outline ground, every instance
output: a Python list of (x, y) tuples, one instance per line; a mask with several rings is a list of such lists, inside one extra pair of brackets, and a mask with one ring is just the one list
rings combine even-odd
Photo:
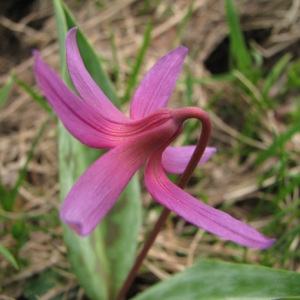
[[(57, 281), (40, 299), (46, 300), (60, 294), (68, 295), (69, 299), (84, 299), (84, 292), (79, 288), (73, 273), (65, 271), (70, 269), (62, 236), (62, 228), (58, 219), (59, 197), (56, 119), (48, 119), (49, 113), (42, 108), (20, 84), (15, 83), (0, 111), (0, 180), (5, 191), (12, 191), (31, 151), (33, 155), (25, 169), (25, 177), (17, 191), (15, 202), (12, 211), (0, 210), (0, 231), (1, 243), (19, 258), (21, 268), (17, 271), (1, 255), (0, 293), (1, 299), (34, 299), (33, 292), (41, 279), (47, 282), (53, 272), (63, 278), (64, 284)], [(299, 228), (299, 219), (287, 213), (277, 221), (278, 226), (271, 226), (275, 222), (272, 203), (276, 202), (283, 212), (299, 205), (297, 184), (291, 185), (291, 189), (280, 197), (281, 178), (285, 184), (292, 181), (299, 172), (296, 162), (300, 144), (298, 134), (293, 134), (284, 145), (289, 156), (284, 167), (286, 172), (295, 177), (282, 178), (271, 168), (283, 162), (284, 156), (270, 155), (269, 159), (257, 165), (257, 158), (271, 147), (275, 137), (288, 131), (287, 120), (298, 107), (294, 96), (300, 91), (294, 88), (288, 91), (282, 89), (287, 80), (283, 72), (270, 91), (270, 98), (279, 103), (263, 112), (252, 124), (257, 130), (250, 133), (243, 127), (247, 119), (247, 112), (252, 110), (250, 94), (235, 88), (230, 81), (211, 80), (203, 84), (193, 84), (193, 92), (190, 99), (194, 105), (207, 108), (213, 123), (213, 130), (210, 145), (218, 148), (218, 153), (195, 174), (186, 190), (196, 196), (202, 195), (210, 205), (227, 210), (231, 215), (248, 223), (268, 235), (278, 238), (294, 228)], [(210, 2), (205, 0), (187, 1), (153, 1), (125, 0), (121, 1), (67, 0), (68, 5), (86, 36), (97, 52), (106, 61), (105, 66), (114, 83), (116, 74), (113, 68), (118, 67), (118, 80), (115, 84), (119, 96), (123, 96), (131, 64), (134, 60), (142, 43), (145, 30), (149, 21), (153, 22), (151, 41), (140, 73), (139, 80), (153, 64), (173, 47), (181, 44), (189, 48), (189, 55), (178, 85), (170, 101), (170, 106), (179, 107), (186, 103), (187, 96), (185, 82), (188, 74), (198, 80), (230, 71), (230, 50), (228, 29), (223, 1)], [(195, 228), (174, 215), (167, 223), (148, 255), (134, 285), (133, 293), (186, 268), (199, 258), (207, 258), (261, 264), (300, 272), (299, 256), (290, 255), (285, 259), (280, 258), (280, 244), (274, 252), (267, 253), (235, 246)], [(0, 47), (0, 86), (4, 85), (12, 73), (21, 81), (39, 93), (32, 69), (32, 50), (37, 48), (49, 65), (59, 72), (59, 55), (55, 21), (51, 1), (34, 0), (18, 1), (0, 2), (0, 33), (2, 37)], [(298, 31), (300, 6), (298, 1), (280, 1), (247, 0), (239, 2), (238, 7), (242, 29), (249, 48), (255, 49), (262, 61), (260, 69), (267, 73), (287, 53), (291, 53), (291, 61), (296, 62), (299, 56), (299, 36)], [(150, 230), (157, 216), (157, 210), (146, 191), (143, 195), (146, 217), (140, 238), (142, 242), (145, 233)], [(299, 248), (299, 234), (286, 239), (286, 246), (292, 254)], [(247, 79), (237, 72), (236, 77), (252, 92), (260, 92), (259, 87), (249, 86)], [(112, 36), (117, 49), (118, 65), (114, 62), (111, 44)], [(128, 103), (121, 107), (125, 113), (128, 109)], [(195, 142), (197, 136), (193, 133), (190, 140)], [(40, 133), (37, 145), (32, 147)], [(261, 174), (270, 174), (263, 178)], [(277, 99), (284, 92), (284, 97)]]

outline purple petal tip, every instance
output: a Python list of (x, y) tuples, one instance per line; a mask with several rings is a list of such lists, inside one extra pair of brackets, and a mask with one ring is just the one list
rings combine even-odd
[(188, 53), (188, 48), (183, 46), (180, 46), (176, 49), (180, 49), (185, 55)]

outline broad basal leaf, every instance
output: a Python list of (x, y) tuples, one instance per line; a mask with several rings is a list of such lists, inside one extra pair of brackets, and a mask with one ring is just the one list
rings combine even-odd
[(171, 300), (180, 300), (184, 299), (193, 300), (206, 299), (204, 300), (235, 299), (241, 300), (244, 299), (277, 299), (295, 297), (300, 298), (300, 274), (292, 272), (277, 270), (269, 268), (251, 265), (237, 264), (214, 261), (200, 261), (193, 266), (178, 274), (150, 288), (133, 299), (134, 300), (154, 300), (158, 299)]
[[(141, 217), (141, 207), (139, 183), (136, 175), (127, 187), (115, 206), (90, 236), (83, 238), (78, 236), (64, 225), (64, 237), (70, 262), (80, 284), (91, 299), (114, 299), (127, 275), (135, 258)], [(73, 138), (65, 129), (61, 123), (59, 129), (59, 156), (61, 196), (62, 201), (75, 182), (86, 169), (100, 154), (99, 150), (89, 149)], [(79, 29), (77, 33), (77, 41), (86, 67), (105, 94), (116, 104), (116, 94), (109, 79), (92, 47)], [(59, 35), (62, 72), (65, 81), (72, 87), (68, 74), (66, 74), (64, 41), (66, 33), (70, 28), (77, 26), (73, 17), (65, 6), (58, 0), (53, 0)]]

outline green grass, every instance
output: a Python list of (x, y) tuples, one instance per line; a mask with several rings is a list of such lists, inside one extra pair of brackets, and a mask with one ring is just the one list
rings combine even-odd
[[(258, 68), (249, 48), (242, 37), (242, 33), (237, 20), (237, 15), (232, 5), (232, 1), (227, 0), (227, 17), (230, 34), (230, 55), (231, 67), (227, 74), (221, 74), (221, 82), (223, 77), (230, 88), (230, 95), (221, 91), (212, 98), (213, 105), (209, 106), (208, 110), (228, 120), (227, 124), (238, 131), (244, 136), (260, 143), (263, 149), (243, 142), (243, 138), (236, 138), (233, 149), (226, 149), (226, 158), (235, 157), (239, 160), (241, 165), (251, 157), (252, 164), (249, 168), (250, 173), (254, 170), (262, 170), (256, 178), (261, 197), (256, 207), (254, 206), (251, 216), (252, 220), (265, 216), (271, 220), (262, 231), (271, 236), (278, 238), (274, 246), (265, 252), (262, 263), (267, 265), (285, 268), (292, 263), (299, 266), (298, 241), (300, 228), (299, 221), (299, 205), (300, 201), (298, 192), (300, 180), (299, 166), (299, 149), (297, 143), (293, 144), (292, 139), (300, 132), (299, 109), (294, 109), (282, 113), (282, 108), (287, 104), (299, 108), (298, 101), (300, 89), (299, 79), (299, 61), (291, 61), (291, 55), (287, 53), (278, 59), (271, 69), (265, 70), (263, 64)], [(201, 82), (204, 87), (212, 80), (217, 83), (220, 79), (212, 79), (206, 81), (200, 78), (194, 78), (195, 83)], [(277, 87), (281, 77), (287, 78), (274, 96), (272, 89)], [(223, 97), (231, 97), (225, 110), (221, 102)], [(190, 78), (185, 84), (187, 95), (191, 94)], [(186, 97), (188, 105), (191, 97)]]
[[(261, 264), (273, 267), (289, 268), (292, 264), (296, 269), (300, 262), (298, 241), (300, 232), (299, 215), (299, 186), (300, 182), (299, 153), (300, 149), (290, 141), (300, 132), (300, 124), (299, 95), (300, 91), (299, 70), (299, 61), (293, 61), (291, 54), (287, 53), (278, 58), (271, 68), (266, 70), (262, 62), (259, 66), (255, 57), (259, 55), (246, 44), (239, 26), (237, 13), (229, 0), (226, 3), (230, 42), (230, 68), (227, 73), (207, 78), (195, 78), (188, 68), (185, 80), (180, 80), (180, 85), (183, 89), (184, 105), (195, 105), (195, 86), (200, 84), (204, 89), (211, 86), (211, 83), (220, 84), (220, 89), (208, 100), (207, 111), (221, 118), (227, 126), (238, 132), (239, 136), (228, 135), (233, 138), (232, 147), (219, 147), (215, 160), (226, 165), (230, 160), (239, 161), (238, 167), (243, 168), (246, 162), (251, 161), (244, 174), (238, 174), (241, 184), (248, 174), (256, 174), (257, 193), (260, 197), (253, 195), (253, 201), (236, 201), (242, 205), (246, 202), (251, 208), (248, 218), (248, 222), (266, 219), (265, 226), (261, 230), (264, 234), (277, 238), (277, 241), (272, 248), (264, 252), (261, 257)], [(189, 123), (184, 130), (186, 144), (194, 143), (199, 131), (198, 124)], [(286, 112), (282, 112), (286, 103), (295, 108)], [(229, 210), (234, 204), (221, 206), (225, 210)], [(236, 170), (229, 170), (228, 175), (234, 177)], [(201, 176), (201, 172), (196, 172), (200, 180), (206, 178)], [(239, 246), (231, 244), (233, 248), (239, 248)], [(246, 254), (244, 262), (249, 262)], [(282, 78), (286, 79), (280, 84)], [(224, 128), (225, 134), (229, 133)], [(224, 83), (227, 87), (224, 91)]]
[[(287, 53), (278, 58), (271, 68), (266, 69), (261, 59), (255, 59), (260, 55), (245, 42), (238, 20), (238, 15), (231, 1), (227, 0), (226, 6), (230, 43), (230, 68), (227, 73), (207, 78), (197, 78), (193, 72), (193, 62), (187, 63), (184, 69), (175, 94), (177, 98), (182, 99), (181, 105), (198, 105), (198, 101), (201, 96), (198, 92), (199, 86), (205, 90), (211, 90), (211, 84), (214, 84), (214, 91), (203, 108), (213, 115), (217, 116), (235, 133), (229, 132), (226, 128), (218, 129), (222, 134), (223, 139), (218, 139), (218, 135), (213, 135), (210, 145), (218, 147), (218, 152), (212, 160), (213, 170), (196, 171), (191, 187), (198, 187), (199, 182), (205, 181), (207, 174), (212, 173), (219, 167), (228, 167), (227, 175), (237, 178), (242, 182), (250, 175), (255, 175), (255, 182), (258, 188), (249, 199), (221, 205), (220, 208), (231, 212), (235, 207), (239, 208), (246, 204), (249, 209), (244, 220), (250, 222), (258, 220), (263, 221), (263, 225), (259, 230), (269, 236), (276, 237), (277, 241), (273, 247), (264, 252), (257, 253), (256, 262), (267, 266), (292, 270), (300, 267), (300, 259), (298, 241), (300, 234), (300, 208), (299, 187), (300, 183), (299, 150), (296, 139), (300, 130), (300, 108), (299, 104), (300, 84), (300, 60), (293, 60), (291, 54)], [(29, 163), (45, 129), (53, 116), (49, 113), (49, 118), (44, 124), (33, 141), (25, 163), (19, 173), (18, 180), (13, 188), (8, 188), (0, 181), (1, 208), (3, 213), (0, 220), (6, 230), (0, 233), (0, 237), (13, 236), (15, 243), (9, 250), (0, 245), (0, 252), (16, 269), (19, 263), (18, 252), (27, 242), (31, 233), (39, 230), (44, 232), (48, 230), (48, 225), (58, 226), (57, 211), (53, 210), (49, 216), (31, 218), (25, 215), (19, 220), (2, 216), (14, 212), (19, 212), (18, 199), (22, 185), (29, 184), (26, 180)], [(134, 61), (130, 64), (131, 69), (123, 90), (122, 104), (127, 105), (138, 83), (147, 50), (151, 42), (152, 25), (148, 25), (144, 35), (143, 43)], [(0, 105), (2, 105), (7, 97), (13, 81), (49, 112), (49, 107), (45, 103), (43, 98), (17, 77), (11, 77), (7, 83), (0, 91)], [(110, 30), (110, 40), (114, 61), (103, 65), (110, 70), (118, 86), (122, 86), (120, 72), (120, 65), (116, 40), (113, 30)], [(227, 256), (222, 253), (212, 253), (198, 254), (207, 257), (248, 263), (252, 262), (248, 250), (231, 243), (226, 243), (228, 249), (241, 249), (243, 256), (235, 255)], [(190, 121), (184, 129), (183, 144), (194, 144), (199, 134), (199, 123)], [(186, 25), (192, 16), (192, 4), (174, 37), (174, 45), (184, 37)], [(150, 1), (146, 1), (140, 13), (144, 15), (153, 10)], [(209, 197), (204, 190), (197, 189), (197, 193), (205, 202), (210, 203)], [(57, 274), (48, 274), (51, 287), (56, 284)], [(193, 238), (196, 228), (189, 229), (183, 238)], [(150, 206), (144, 216), (150, 216), (150, 212), (159, 210), (156, 205)], [(214, 237), (210, 239), (205, 234), (209, 244), (216, 244), (220, 241)], [(44, 225), (41, 229), (38, 224), (42, 219)], [(292, 109), (283, 110), (288, 104)], [(230, 168), (232, 162), (237, 170)], [(13, 274), (10, 269), (7, 274)]]

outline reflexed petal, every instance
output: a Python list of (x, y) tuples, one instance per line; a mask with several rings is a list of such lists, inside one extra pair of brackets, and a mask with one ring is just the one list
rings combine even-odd
[[(191, 146), (173, 147), (170, 146), (166, 148), (167, 149), (163, 152), (162, 159), (162, 164), (165, 171), (166, 172), (172, 174), (179, 174), (183, 173), (196, 147), (195, 146)], [(216, 148), (211, 147), (207, 147), (204, 152), (202, 157), (198, 164), (198, 166), (202, 165), (204, 163), (216, 152)]]
[(266, 237), (253, 228), (242, 222), (235, 219), (229, 215), (221, 211), (211, 207), (196, 199), (172, 183), (166, 176), (161, 165), (161, 151), (157, 151), (150, 159), (146, 168), (145, 177), (146, 186), (154, 199), (186, 220), (203, 229), (209, 232), (237, 243), (249, 247), (264, 249), (269, 247), (273, 244), (275, 240)]
[(76, 32), (77, 28), (72, 28), (68, 33), (66, 40), (66, 53), (68, 70), (75, 87), (78, 92), (84, 101), (90, 106), (97, 111), (99, 115), (110, 120), (110, 121), (123, 122), (130, 121), (123, 113), (118, 110), (106, 96), (94, 81), (86, 69), (83, 62), (80, 54), (78, 48), (76, 40)]
[(86, 171), (75, 184), (64, 201), (61, 209), (60, 216), (63, 221), (79, 235), (84, 236), (90, 234), (115, 203), (118, 198), (138, 168), (144, 163), (145, 157), (139, 156), (134, 158), (123, 152), (123, 147), (119, 146), (106, 153), (93, 164)]
[(124, 140), (124, 134), (128, 135), (125, 125), (121, 124), (112, 123), (101, 117), (89, 106), (70, 90), (54, 71), (40, 58), (38, 53), (34, 51), (35, 61), (34, 70), (36, 77), (36, 79), (48, 101), (64, 125), (72, 135), (80, 141), (88, 146), (98, 148), (111, 148), (117, 146), (120, 142)]
[(152, 113), (158, 109), (165, 107), (171, 94), (173, 91), (183, 65), (184, 60), (188, 50), (185, 47), (181, 46), (170, 52), (159, 60), (148, 72), (140, 84), (135, 93), (131, 104), (130, 113), (131, 118), (136, 120), (144, 117)]
[(92, 231), (111, 208), (131, 178), (134, 174), (156, 149), (177, 135), (178, 129), (178, 124), (174, 123), (174, 120), (170, 119), (162, 124), (133, 138), (108, 152), (101, 157), (91, 166), (87, 170), (75, 184), (67, 196), (62, 206), (61, 213), (61, 219), (69, 225), (75, 231), (82, 236), (89, 235)]

